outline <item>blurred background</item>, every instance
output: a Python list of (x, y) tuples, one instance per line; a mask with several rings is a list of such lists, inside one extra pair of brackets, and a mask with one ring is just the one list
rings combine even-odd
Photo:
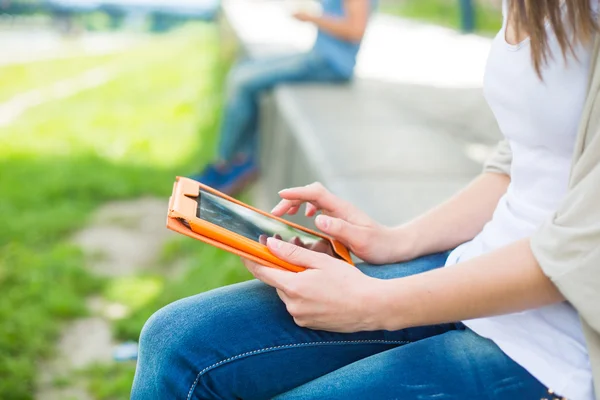
[[(146, 319), (160, 307), (179, 298), (250, 278), (235, 256), (169, 233), (164, 227), (167, 203), (174, 177), (191, 173), (214, 155), (215, 136), (223, 101), (223, 85), (228, 68), (243, 49), (239, 34), (217, 0), (0, 0), (0, 399), (127, 399), (135, 368), (135, 342)], [(413, 27), (445, 27), (434, 35), (460, 38), (463, 54), (482, 58), (489, 39), (500, 27), (501, 15), (497, 2), (488, 0), (381, 0), (379, 11), (389, 21), (416, 21)], [(366, 44), (358, 74), (382, 73), (421, 83), (427, 78), (414, 73), (402, 75), (404, 62), (381, 73), (381, 61), (369, 63), (370, 54), (377, 54), (376, 46)], [(441, 78), (479, 89), (480, 76), (466, 70)], [(425, 29), (410, 34), (420, 43), (428, 43), (433, 32)], [(286, 12), (302, 4), (280, 0), (275, 4)], [(278, 24), (279, 32), (266, 32), (267, 37), (285, 36), (286, 25)], [(250, 36), (254, 28), (250, 23), (244, 32)], [(385, 52), (404, 54), (402, 47)], [(241, 196), (252, 203), (252, 192)], [(245, 0), (246, 5), (266, 1)]]

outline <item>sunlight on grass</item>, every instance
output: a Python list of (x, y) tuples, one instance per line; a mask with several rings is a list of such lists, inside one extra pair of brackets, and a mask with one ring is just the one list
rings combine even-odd
[(123, 364), (103, 365), (95, 365), (85, 370), (84, 373), (85, 377), (91, 379), (90, 390), (95, 396), (96, 400), (125, 400), (129, 399), (129, 394), (135, 371), (135, 363), (121, 363)]
[[(199, 85), (190, 85), (186, 79), (191, 76), (206, 77), (214, 67), (215, 59), (200, 57), (190, 57), (173, 69), (172, 61), (192, 52), (211, 32), (199, 32), (199, 37), (192, 41), (176, 41), (160, 48), (147, 47), (134, 53), (119, 66), (116, 79), (97, 89), (86, 91), (64, 101), (52, 103), (32, 109), (14, 123), (0, 139), (0, 156), (7, 153), (24, 155), (72, 157), (91, 154), (108, 161), (159, 167), (177, 166), (190, 157), (199, 146), (196, 128), (199, 121), (212, 122), (219, 106), (208, 96), (200, 109), (195, 105), (199, 93), (207, 93), (211, 88), (211, 81), (200, 80)], [(150, 76), (147, 71), (148, 63), (152, 63), (153, 72)], [(30, 131), (39, 133), (31, 136)], [(60, 112), (66, 109), (70, 112)]]
[[(168, 247), (168, 251), (173, 259), (177, 259), (181, 269), (178, 276), (166, 283), (164, 290), (153, 300), (136, 310), (127, 318), (116, 321), (114, 330), (119, 338), (125, 340), (137, 340), (142, 326), (149, 317), (160, 308), (174, 301), (219, 287), (225, 284), (238, 282), (250, 279), (251, 275), (241, 264), (239, 258), (214, 247), (200, 244), (196, 240), (184, 237), (173, 240)], [(163, 274), (168, 275), (174, 264), (173, 262), (164, 262)]]
[(22, 64), (16, 64), (0, 67), (0, 75), (2, 82), (0, 86), (0, 103), (7, 100), (16, 95), (25, 91), (36, 89), (47, 85), (50, 83), (67, 78), (103, 64), (118, 57), (118, 54), (94, 56), (60, 59), (46, 60)]
[[(429, 22), (446, 26), (456, 29), (460, 29), (461, 25), (460, 6), (458, 1), (436, 0), (401, 0), (403, 1), (384, 3), (381, 7), (381, 11), (387, 13), (413, 19)], [(501, 10), (486, 4), (476, 4), (476, 32), (486, 34), (495, 34), (500, 29), (502, 21)]]
[(142, 277), (133, 276), (131, 277), (126, 277), (113, 279), (107, 286), (104, 292), (106, 299), (124, 305), (129, 310), (136, 310), (147, 304), (158, 296), (164, 288), (164, 280), (158, 277)]

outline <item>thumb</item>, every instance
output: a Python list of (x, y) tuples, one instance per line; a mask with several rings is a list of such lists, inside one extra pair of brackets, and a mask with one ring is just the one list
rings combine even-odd
[(340, 241), (350, 246), (364, 242), (368, 240), (369, 232), (369, 228), (364, 227), (352, 224), (344, 220), (321, 214), (316, 218), (315, 223), (318, 229)]
[(321, 267), (324, 263), (326, 255), (322, 253), (315, 252), (293, 244), (270, 237), (267, 240), (267, 246), (271, 252), (273, 254), (277, 257), (292, 264), (302, 267), (315, 269)]

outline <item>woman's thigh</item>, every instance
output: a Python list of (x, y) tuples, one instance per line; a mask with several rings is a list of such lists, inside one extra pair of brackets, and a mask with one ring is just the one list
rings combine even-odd
[[(138, 366), (131, 399), (232, 398), (257, 399), (269, 398), (294, 388), (363, 358), (455, 329), (455, 324), (416, 328), (393, 332), (379, 331), (344, 334), (312, 330), (298, 327), (273, 289), (256, 280), (214, 290), (175, 302), (153, 315), (146, 324), (141, 334)], [(434, 255), (406, 263), (386, 266), (359, 266), (365, 273), (383, 279), (406, 276), (438, 267), (445, 261), (445, 255)]]
[(525, 370), (507, 356), (491, 341), (481, 337), (468, 329), (449, 332), (377, 354), (358, 361), (308, 383), (278, 397), (279, 400), (309, 399), (384, 399), (421, 400), (429, 399), (442, 400), (484, 399), (493, 400), (518, 399), (529, 400), (554, 398), (545, 387)]

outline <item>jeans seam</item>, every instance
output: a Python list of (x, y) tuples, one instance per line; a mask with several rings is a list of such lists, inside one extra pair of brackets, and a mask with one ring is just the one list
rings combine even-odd
[(300, 347), (309, 347), (323, 345), (359, 344), (408, 344), (412, 342), (408, 341), (377, 340), (354, 340), (350, 341), (331, 341), (307, 342), (284, 345), (274, 346), (245, 352), (228, 358), (215, 363), (203, 369), (199, 372), (188, 393), (187, 400), (191, 400), (191, 397), (201, 377), (207, 372), (215, 368), (233, 361), (250, 356), (272, 351)]

